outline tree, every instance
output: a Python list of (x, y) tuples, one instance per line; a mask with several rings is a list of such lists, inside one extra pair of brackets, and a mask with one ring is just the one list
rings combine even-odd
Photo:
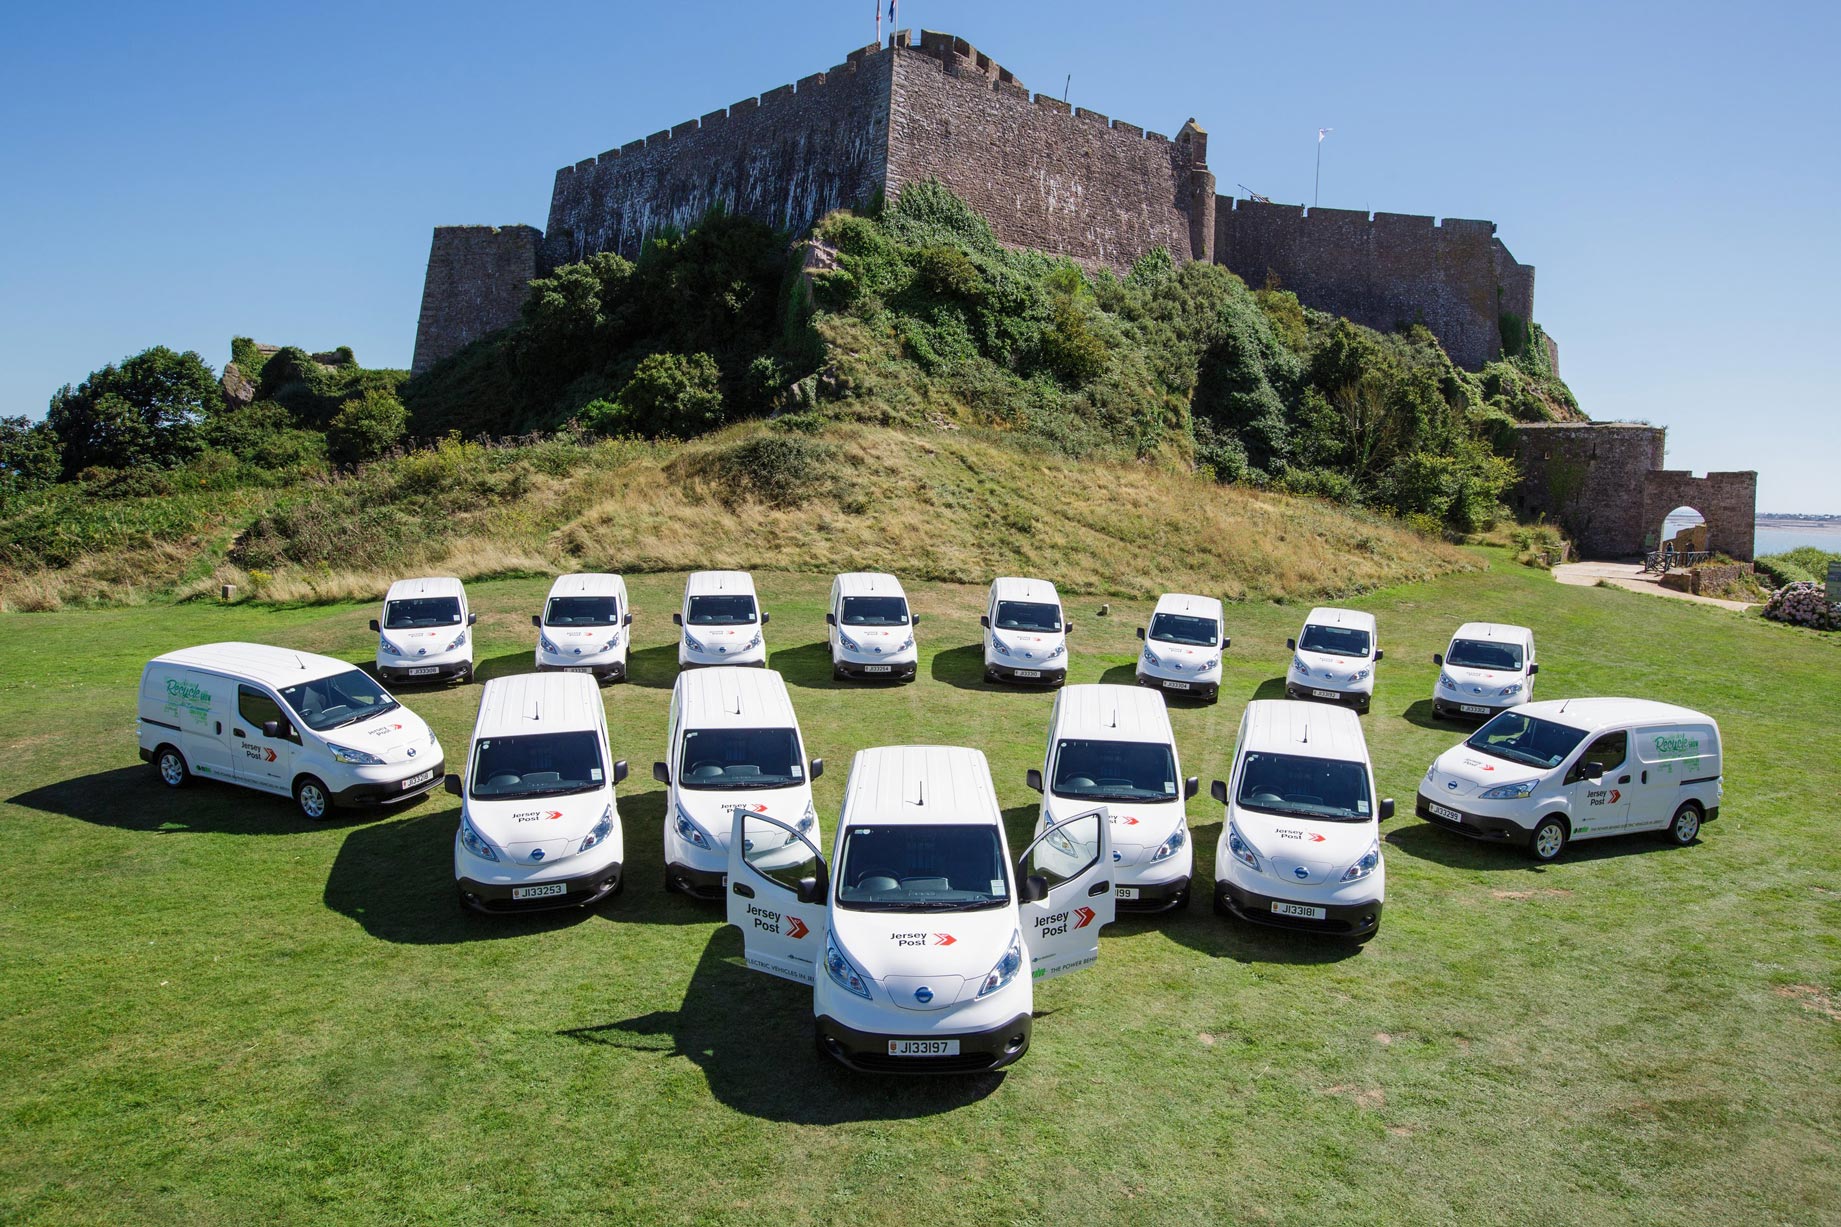
[(357, 464), (379, 458), (401, 443), (407, 430), (408, 411), (399, 399), (389, 392), (373, 389), (362, 396), (346, 401), (327, 428), (328, 449), (332, 459), (339, 464)]
[(721, 425), (723, 404), (719, 388), (719, 370), (713, 358), (707, 353), (682, 354), (660, 353), (643, 358), (617, 400), (627, 426), (647, 435), (670, 435), (687, 438)]
[(40, 488), (57, 480), (62, 467), (56, 433), (45, 423), (33, 423), (22, 416), (0, 417), (0, 505), (10, 502), (19, 492)]
[(222, 398), (215, 374), (195, 351), (179, 353), (164, 346), (157, 346), (93, 372), (78, 387), (65, 386), (52, 396), (46, 422), (62, 444), (62, 478), (69, 480), (89, 467), (130, 468), (170, 468), (182, 463), (200, 450), (198, 426), (205, 415), (221, 407)]

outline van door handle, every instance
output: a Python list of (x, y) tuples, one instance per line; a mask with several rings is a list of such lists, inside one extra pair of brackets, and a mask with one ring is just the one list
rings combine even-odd
[(247, 737), (246, 732), (242, 729), (236, 728), (232, 730), (233, 735), (240, 738)]
[(1647, 784), (1647, 772), (1645, 769), (1641, 774), (1641, 782)]
[(215, 722), (215, 729), (216, 735), (222, 735), (223, 731), (223, 727), (222, 722)]
[(1623, 784), (1627, 784), (1632, 781), (1632, 777), (1628, 774), (1619, 777), (1618, 783)]
[(747, 898), (755, 898), (755, 891), (749, 886), (744, 883), (736, 882), (732, 888), (734, 893), (739, 896)]
[(1110, 893), (1112, 889), (1111, 882), (1102, 880), (1093, 884), (1088, 891), (1089, 897), (1095, 897)]

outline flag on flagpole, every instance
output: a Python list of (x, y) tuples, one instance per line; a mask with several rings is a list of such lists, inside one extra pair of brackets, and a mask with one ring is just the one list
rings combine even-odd
[(1317, 130), (1318, 140), (1320, 145), (1326, 137), (1333, 131), (1333, 128), (1321, 127)]
[(874, 0), (875, 5), (876, 27), (876, 42), (879, 47), (882, 40), (882, 23), (881, 4), (880, 0)]

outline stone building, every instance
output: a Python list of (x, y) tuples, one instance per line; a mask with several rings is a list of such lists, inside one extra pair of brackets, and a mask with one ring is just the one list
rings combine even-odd
[(935, 178), (988, 218), (1001, 242), (1064, 255), (1091, 269), (1122, 271), (1152, 247), (1165, 246), (1178, 261), (1215, 260), (1257, 286), (1273, 276), (1308, 304), (1384, 331), (1415, 322), (1431, 327), (1456, 362), (1473, 369), (1499, 355), (1505, 316), (1525, 324), (1533, 319), (1534, 269), (1516, 262), (1487, 222), (1282, 206), (1217, 197), (1208, 161), (1208, 134), (1192, 118), (1171, 137), (1027, 90), (1009, 71), (950, 33), (900, 31), (884, 46), (859, 48), (836, 66), (558, 170), (545, 232), (526, 226), (436, 228), (412, 364), (416, 373), (515, 318), (527, 281), (555, 266), (602, 250), (636, 254), (646, 236), (667, 227), (688, 228), (717, 204), (798, 235), (829, 211), (897, 194), (905, 184)]

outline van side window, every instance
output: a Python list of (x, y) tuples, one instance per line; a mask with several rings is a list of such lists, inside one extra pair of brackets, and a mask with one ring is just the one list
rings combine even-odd
[(1582, 770), (1583, 764), (1590, 762), (1600, 763), (1607, 774), (1623, 765), (1627, 757), (1628, 731), (1619, 731), (1602, 735), (1590, 743), (1578, 760), (1568, 779), (1574, 781), (1585, 778)]
[(269, 721), (276, 721), (285, 727), (287, 722), (278, 703), (271, 697), (256, 689), (245, 685), (238, 685), (238, 715), (252, 727), (246, 730), (252, 736), (260, 733), (262, 725)]

